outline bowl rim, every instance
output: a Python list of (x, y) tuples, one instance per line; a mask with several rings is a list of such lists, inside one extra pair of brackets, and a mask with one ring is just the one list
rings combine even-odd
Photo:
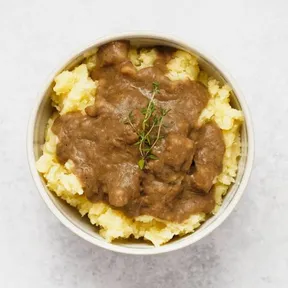
[[(163, 253), (177, 250), (197, 242), (209, 234), (219, 226), (228, 217), (239, 201), (248, 183), (253, 166), (254, 152), (254, 137), (252, 121), (249, 110), (244, 97), (233, 77), (230, 75), (222, 64), (201, 47), (195, 45), (189, 41), (185, 41), (173, 35), (147, 31), (132, 31), (134, 32), (115, 33), (99, 38), (85, 45), (83, 45), (68, 57), (65, 57), (64, 61), (51, 73), (42, 86), (33, 106), (31, 115), (29, 120), (27, 132), (27, 154), (30, 171), (35, 184), (42, 198), (54, 215), (69, 229), (77, 235), (89, 242), (93, 244), (111, 251), (128, 254), (147, 255)], [(181, 241), (176, 241), (169, 245), (165, 245), (158, 247), (151, 246), (151, 248), (145, 249), (134, 248), (117, 245), (98, 239), (87, 233), (67, 218), (54, 204), (45, 190), (39, 174), (36, 168), (36, 163), (34, 153), (34, 148), (33, 144), (35, 124), (38, 110), (43, 100), (46, 91), (59, 71), (63, 70), (71, 60), (76, 58), (92, 47), (101, 45), (108, 42), (126, 38), (133, 39), (142, 38), (155, 39), (173, 43), (182, 47), (187, 47), (209, 61), (230, 83), (241, 106), (245, 119), (247, 129), (248, 147), (247, 159), (242, 178), (238, 188), (235, 192), (235, 194), (223, 212), (217, 216), (214, 216), (214, 220), (204, 229), (195, 233), (193, 238), (186, 238)]]

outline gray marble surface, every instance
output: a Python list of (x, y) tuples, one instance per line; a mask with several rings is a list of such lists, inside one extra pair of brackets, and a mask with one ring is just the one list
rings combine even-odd
[[(0, 1), (0, 100), (0, 288), (17, 287), (70, 287), (158, 287), (243, 288), (258, 287), (281, 288), (288, 287), (288, 192), (288, 128), (288, 21), (287, 12), (288, 4), (286, 0), (240, 0), (196, 1), (192, 0), (162, 1), (145, 0), (140, 2), (134, 1), (53, 0), (47, 1), (25, 0)], [(170, 33), (202, 46), (220, 60), (234, 76), (245, 95), (252, 114), (255, 129), (256, 149), (254, 170), (246, 192), (236, 209), (220, 228), (197, 244), (179, 251), (157, 256), (127, 256), (105, 251), (86, 242), (70, 232), (52, 215), (36, 191), (28, 170), (25, 147), (27, 121), (37, 93), (50, 71), (55, 68), (60, 60), (74, 51), (79, 45), (109, 33), (130, 30), (151, 30)]]

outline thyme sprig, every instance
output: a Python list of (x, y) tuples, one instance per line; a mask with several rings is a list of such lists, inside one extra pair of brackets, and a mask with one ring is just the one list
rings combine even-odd
[[(152, 85), (151, 97), (149, 102), (146, 107), (145, 107), (140, 110), (144, 118), (141, 125), (141, 128), (138, 132), (134, 124), (134, 119), (132, 111), (129, 113), (127, 121), (126, 121), (133, 129), (138, 135), (138, 141), (134, 144), (138, 146), (141, 157), (138, 163), (139, 169), (144, 169), (146, 163), (148, 159), (157, 160), (157, 156), (152, 153), (153, 149), (159, 140), (163, 138), (161, 134), (161, 129), (163, 126), (163, 118), (169, 113), (170, 109), (157, 108), (154, 101), (155, 95), (160, 92), (159, 82), (153, 82)], [(156, 131), (156, 134), (151, 132)]]

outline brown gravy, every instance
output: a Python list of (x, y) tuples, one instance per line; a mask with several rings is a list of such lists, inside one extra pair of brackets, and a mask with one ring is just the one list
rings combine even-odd
[[(214, 206), (214, 199), (212, 191), (213, 179), (222, 171), (222, 164), (225, 147), (221, 131), (215, 122), (210, 122), (201, 127), (197, 127), (197, 121), (200, 114), (207, 104), (209, 97), (208, 91), (200, 82), (187, 80), (183, 81), (171, 81), (165, 76), (167, 62), (171, 57), (172, 53), (171, 48), (166, 49), (162, 47), (158, 49), (158, 58), (152, 67), (136, 70), (128, 58), (129, 42), (118, 41), (109, 43), (101, 47), (97, 54), (97, 66), (92, 72), (92, 79), (98, 81), (98, 91), (94, 105), (86, 108), (86, 116), (79, 112), (66, 114), (57, 118), (52, 126), (53, 132), (60, 138), (57, 147), (57, 155), (59, 162), (63, 164), (70, 159), (75, 163), (74, 172), (82, 182), (87, 199), (93, 202), (103, 201), (120, 210), (129, 216), (150, 215), (166, 220), (180, 222), (186, 219), (192, 214), (200, 212), (210, 213)], [(161, 138), (152, 149), (156, 159), (147, 160), (145, 167), (142, 171), (137, 164), (140, 158), (139, 147), (135, 144), (139, 139), (138, 132), (144, 117), (141, 111), (150, 101), (152, 85), (156, 80), (159, 84), (160, 91), (155, 96), (155, 104), (157, 108), (170, 109), (168, 114), (163, 118), (163, 128), (161, 132)], [(133, 127), (125, 120), (129, 114), (133, 115)]]

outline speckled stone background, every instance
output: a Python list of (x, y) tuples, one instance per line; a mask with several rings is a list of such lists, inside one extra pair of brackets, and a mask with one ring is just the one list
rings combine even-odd
[[(53, 0), (47, 1), (25, 0), (0, 0), (0, 197), (0, 288), (52, 287), (85, 288), (92, 287), (135, 288), (146, 287), (255, 288), (288, 288), (288, 78), (288, 2), (284, 0), (216, 0), (139, 1)], [(151, 30), (173, 34), (203, 47), (221, 61), (236, 79), (243, 91), (251, 111), (255, 129), (256, 149), (254, 170), (246, 193), (233, 213), (216, 231), (195, 245), (169, 254), (142, 257), (120, 255), (93, 246), (70, 232), (54, 217), (40, 197), (31, 179), (27, 164), (25, 146), (27, 121), (37, 93), (47, 76), (62, 59), (74, 51), (78, 46), (111, 32), (120, 32), (130, 30)]]

